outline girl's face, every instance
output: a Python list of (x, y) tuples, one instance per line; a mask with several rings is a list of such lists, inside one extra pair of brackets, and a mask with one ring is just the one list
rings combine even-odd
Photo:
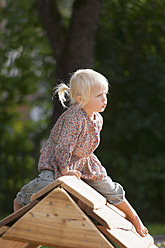
[(103, 112), (105, 110), (107, 103), (107, 92), (103, 90), (99, 89), (95, 89), (91, 91), (90, 98), (87, 104), (85, 104), (83, 108), (87, 114), (91, 117), (93, 117), (94, 112)]

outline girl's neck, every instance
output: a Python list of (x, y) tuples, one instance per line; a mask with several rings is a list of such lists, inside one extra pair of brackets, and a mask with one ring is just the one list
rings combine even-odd
[(89, 112), (85, 107), (84, 105), (83, 109), (88, 115), (90, 119), (94, 121), (95, 119), (95, 112)]

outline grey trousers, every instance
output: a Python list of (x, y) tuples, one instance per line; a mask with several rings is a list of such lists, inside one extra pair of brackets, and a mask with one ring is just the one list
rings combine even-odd
[(92, 181), (87, 179), (83, 180), (89, 185), (92, 187), (106, 198), (108, 202), (114, 205), (117, 205), (123, 202), (121, 201), (124, 201), (125, 197), (125, 192), (123, 188), (119, 183), (113, 182), (111, 178), (108, 176), (106, 171), (104, 167), (104, 176), (102, 180), (96, 181)]
[(43, 170), (38, 176), (38, 177), (31, 181), (27, 184), (22, 187), (20, 191), (19, 193), (18, 191), (17, 198), (18, 204), (21, 204), (22, 206), (27, 205), (30, 201), (31, 196), (35, 193), (39, 191), (43, 188), (45, 187), (54, 181), (54, 172), (50, 170)]

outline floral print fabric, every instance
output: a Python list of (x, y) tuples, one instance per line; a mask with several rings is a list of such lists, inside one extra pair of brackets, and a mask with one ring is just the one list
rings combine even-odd
[(91, 120), (87, 113), (81, 108), (76, 104), (71, 106), (61, 115), (51, 131), (50, 135), (45, 145), (41, 150), (41, 153), (39, 161), (38, 168), (39, 172), (46, 169), (55, 171), (55, 179), (61, 176), (61, 170), (68, 166), (70, 170), (74, 169), (80, 171), (83, 179), (89, 179), (93, 181), (102, 180), (104, 174), (104, 170), (100, 162), (97, 157), (93, 153), (98, 146), (100, 142), (100, 132), (102, 128), (103, 122), (102, 116), (98, 113), (95, 113), (95, 121)]

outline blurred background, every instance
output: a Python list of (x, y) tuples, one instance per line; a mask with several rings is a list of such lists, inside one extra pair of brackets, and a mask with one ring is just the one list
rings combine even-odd
[(57, 0), (0, 0), (0, 216), (3, 217), (13, 212), (12, 202), (21, 187), (37, 176), (37, 166), (40, 150), (46, 140), (53, 125), (59, 116), (64, 110), (59, 103), (57, 97), (52, 101), (52, 92), (57, 83), (62, 81), (68, 83), (71, 75), (77, 68), (92, 68), (106, 76), (111, 86), (108, 97), (108, 106), (103, 114), (104, 120), (104, 125), (101, 135), (101, 143), (96, 153), (114, 181), (120, 182), (126, 190), (126, 196), (143, 220), (147, 223), (165, 224), (165, 104), (165, 0)]

